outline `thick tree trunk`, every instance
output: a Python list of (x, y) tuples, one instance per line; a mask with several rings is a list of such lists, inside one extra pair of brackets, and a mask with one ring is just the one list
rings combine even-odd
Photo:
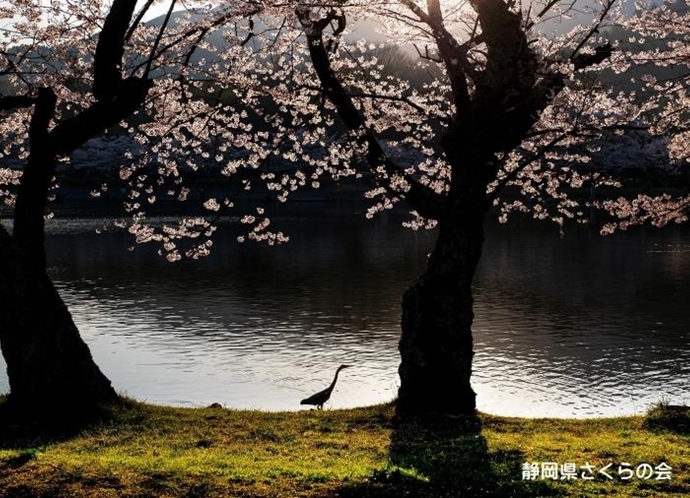
[(0, 301), (2, 308), (0, 315), (0, 342), (6, 363), (11, 392), (8, 401), (10, 408), (37, 417), (58, 413), (62, 414), (77, 413), (87, 408), (114, 401), (118, 398), (108, 379), (103, 375), (94, 362), (87, 346), (82, 340), (69, 312), (46, 274), (26, 265), (25, 259), (8, 233), (0, 229)]
[(475, 394), (470, 383), (472, 371), (473, 347), (472, 327), (473, 315), (472, 281), (480, 258), (483, 241), (483, 222), (485, 211), (475, 209), (471, 211), (459, 209), (439, 220), (439, 235), (424, 274), (405, 293), (403, 299), (402, 334), (399, 346), (401, 361), (399, 372), (401, 383), (398, 395), (397, 410), (399, 414), (433, 413), (474, 414), (476, 409)]
[(50, 89), (40, 89), (29, 129), (31, 153), (23, 173), (15, 207), (13, 236), (0, 226), (0, 345), (6, 362), (11, 391), (8, 406), (15, 411), (37, 418), (60, 411), (64, 414), (80, 414), (86, 408), (113, 401), (118, 398), (109, 381), (100, 371), (94, 362), (88, 348), (81, 338), (68, 310), (56, 291), (46, 272), (46, 261), (44, 245), (44, 214), (50, 182), (55, 170), (55, 149), (47, 128), (53, 116), (56, 100), (55, 95)]

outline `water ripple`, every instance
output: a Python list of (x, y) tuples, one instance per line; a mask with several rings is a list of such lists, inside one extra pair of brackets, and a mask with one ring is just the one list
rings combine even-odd
[[(422, 270), (430, 239), (392, 228), (384, 223), (313, 221), (299, 228), (295, 219), (288, 222), (292, 243), (280, 248), (236, 246), (231, 226), (223, 228), (211, 259), (170, 266), (145, 247), (127, 253), (128, 235), (114, 231), (95, 237), (91, 231), (108, 220), (68, 221), (50, 229), (50, 273), (98, 363), (119, 389), (134, 397), (156, 403), (204, 406), (214, 402), (237, 408), (300, 409), (299, 400), (329, 385), (338, 364), (353, 364), (353, 368), (343, 371), (329, 406), (350, 407), (389, 401), (396, 395), (401, 294)], [(638, 413), (662, 398), (690, 404), (687, 380), (690, 376), (689, 292), (685, 284), (690, 278), (689, 231), (640, 232), (604, 238), (578, 233), (559, 238), (556, 233), (531, 226), (500, 231), (494, 226), (487, 227), (487, 242), (475, 284), (475, 358), (473, 380), (480, 410), (504, 415), (581, 417)], [(7, 389), (7, 379), (0, 374), (0, 391)]]

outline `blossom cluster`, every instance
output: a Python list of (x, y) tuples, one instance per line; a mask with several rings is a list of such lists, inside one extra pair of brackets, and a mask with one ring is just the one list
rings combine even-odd
[[(440, 2), (444, 16), (436, 21), (413, 1), (351, 2), (301, 2), (302, 18), (290, 2), (184, 2), (165, 25), (140, 19), (128, 29), (121, 69), (122, 77), (148, 77), (153, 83), (144, 105), (117, 128), (106, 130), (109, 136), (126, 137), (130, 148), (111, 165), (119, 173), (93, 187), (94, 197), (109, 192), (111, 181), (126, 189), (122, 204), (130, 217), (124, 223), (137, 241), (160, 243), (161, 254), (171, 261), (208, 254), (215, 225), (222, 216), (236, 220), (247, 231), (238, 238), (272, 244), (288, 241), (256, 207), (234, 201), (244, 196), (288, 201), (301, 190), (349, 180), (373, 182), (364, 195), (371, 200), (368, 217), (407, 200), (414, 185), (439, 198), (448, 197), (463, 165), (448, 155), (442, 140), (459, 118), (453, 79), (461, 67), (471, 101), (489, 63), (477, 8), (472, 2)], [(548, 10), (528, 9), (520, 17), (535, 57), (534, 73), (525, 79), (537, 89), (552, 84), (528, 134), (513, 149), (497, 151), (487, 163), (487, 194), (502, 222), (517, 210), (563, 225), (569, 218), (587, 224), (593, 210), (605, 210), (616, 218), (602, 229), (604, 233), (646, 222), (659, 226), (688, 220), (688, 194), (597, 199), (592, 193), (601, 187), (618, 187), (621, 166), (664, 169), (669, 175), (687, 172), (690, 150), (688, 78), (690, 74), (690, 15), (685, 2), (643, 4), (632, 14), (613, 0), (597, 2), (549, 2)], [(54, 123), (62, 122), (93, 107), (93, 53), (112, 2), (22, 1), (2, 5), (0, 17), (7, 20), (0, 39), (2, 95), (34, 95), (40, 87), (51, 87), (59, 98)], [(24, 106), (4, 113), (0, 122), (0, 198), (12, 206), (30, 146), (28, 136), (32, 110)], [(329, 68), (363, 119), (357, 131), (340, 122), (331, 89), (321, 87), (304, 34), (324, 20), (329, 21), (319, 42), (327, 49)], [(173, 224), (148, 222), (149, 207), (163, 199), (185, 201), (198, 198), (207, 214)], [(189, 178), (221, 178), (229, 190), (223, 199), (205, 195)], [(554, 23), (576, 12), (582, 21), (567, 33), (553, 34)], [(437, 223), (411, 208), (411, 219), (404, 224), (412, 229), (433, 228)], [(378, 21), (379, 33), (367, 40), (357, 38), (356, 26)], [(607, 43), (614, 48), (598, 62), (576, 67), (577, 56), (592, 61)], [(448, 59), (447, 47), (464, 48)], [(376, 166), (370, 165), (375, 144)], [(514, 11), (519, 3), (507, 2)]]

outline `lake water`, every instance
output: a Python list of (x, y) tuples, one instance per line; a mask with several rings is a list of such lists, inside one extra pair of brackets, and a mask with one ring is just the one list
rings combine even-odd
[[(400, 216), (392, 213), (370, 221), (344, 206), (336, 215), (316, 215), (324, 208), (318, 203), (304, 203), (299, 212), (274, 216), (274, 225), (291, 236), (289, 244), (276, 247), (234, 242), (239, 230), (234, 223), (222, 224), (209, 259), (169, 264), (156, 255), (154, 247), (140, 246), (130, 252), (131, 236), (122, 232), (93, 233), (109, 221), (102, 219), (63, 219), (50, 222), (48, 243), (50, 272), (96, 360), (120, 392), (151, 403), (200, 406), (217, 402), (232, 408), (299, 410), (299, 400), (327, 386), (341, 362), (355, 366), (344, 371), (327, 407), (353, 407), (388, 401), (396, 395), (401, 293), (422, 271), (434, 234), (401, 229)], [(520, 220), (506, 226), (489, 223), (482, 261), (475, 282), (476, 298), (474, 384), (480, 411), (503, 415), (582, 417), (639, 413), (656, 401), (690, 404), (690, 227), (659, 230), (648, 228), (606, 237), (575, 227), (561, 238), (553, 225)], [(2, 363), (0, 392), (9, 389)]]

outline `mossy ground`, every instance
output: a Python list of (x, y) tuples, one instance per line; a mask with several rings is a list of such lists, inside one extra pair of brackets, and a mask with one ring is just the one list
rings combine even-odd
[[(17, 425), (0, 427), (0, 498), (71, 496), (118, 497), (325, 496), (367, 497), (545, 496), (597, 497), (601, 496), (650, 497), (690, 495), (690, 436), (682, 427), (659, 416), (580, 420), (507, 418), (480, 414), (477, 419), (444, 418), (402, 421), (395, 418), (391, 404), (357, 409), (273, 413), (227, 410), (220, 408), (190, 409), (154, 406), (129, 402), (102, 421), (74, 432), (36, 435), (35, 431)], [(612, 482), (600, 475), (591, 481), (522, 480), (522, 464), (527, 462), (590, 463), (598, 470), (611, 462)], [(670, 480), (634, 478), (626, 482), (619, 479), (616, 468), (625, 461), (633, 466), (666, 462), (672, 468)]]

